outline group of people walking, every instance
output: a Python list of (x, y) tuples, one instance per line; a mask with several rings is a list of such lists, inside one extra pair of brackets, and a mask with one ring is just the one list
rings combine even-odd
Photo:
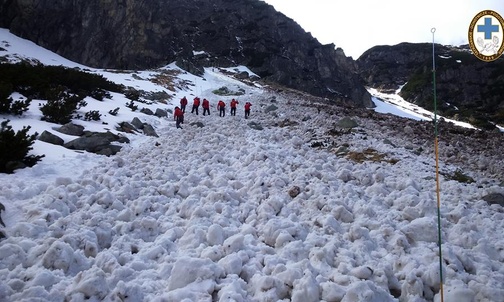
[[(180, 101), (180, 107), (175, 107), (174, 116), (175, 121), (176, 119), (176, 128), (183, 128), (179, 125), (182, 124), (184, 120), (184, 116), (186, 108), (188, 101), (185, 95)], [(210, 115), (210, 103), (205, 97), (202, 102), (199, 97), (194, 97), (191, 113), (196, 113), (196, 115), (199, 115), (199, 108), (201, 103), (203, 110), (203, 117), (207, 114)], [(224, 117), (226, 112), (226, 104), (223, 100), (219, 100), (217, 105), (217, 109), (220, 117)], [(232, 116), (236, 116), (236, 109), (239, 101), (233, 98), (230, 103), (230, 113)], [(250, 111), (252, 104), (249, 102), (244, 103), (245, 119), (248, 119), (250, 115)]]

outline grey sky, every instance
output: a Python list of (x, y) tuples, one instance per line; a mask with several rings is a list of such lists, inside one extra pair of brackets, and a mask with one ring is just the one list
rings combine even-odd
[(455, 45), (468, 44), (468, 28), (473, 17), (480, 11), (489, 9), (495, 11), (504, 17), (504, 0), (428, 0), (420, 1), (390, 0), (386, 1), (366, 0), (341, 1), (336, 0), (264, 0), (289, 17), (293, 19), (322, 43), (326, 44), (333, 43), (344, 50), (346, 55), (356, 59), (366, 50), (375, 45), (392, 45), (402, 42), (432, 42), (431, 28), (436, 27), (435, 39), (437, 43)]

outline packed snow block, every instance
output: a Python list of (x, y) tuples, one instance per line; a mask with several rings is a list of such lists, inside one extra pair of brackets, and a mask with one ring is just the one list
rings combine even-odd
[(35, 286), (39, 286), (43, 287), (47, 289), (52, 287), (53, 285), (59, 281), (58, 279), (53, 272), (46, 270), (41, 270), (33, 279), (30, 284), (35, 287)]
[(271, 219), (259, 230), (262, 238), (265, 244), (272, 247), (276, 245), (277, 239), (279, 235), (284, 234), (283, 237), (287, 233), (294, 238), (297, 233), (297, 226), (293, 223), (289, 221), (280, 219)]
[(159, 227), (158, 222), (155, 218), (151, 217), (142, 217), (141, 219), (137, 219), (133, 222), (133, 226), (134, 230), (136, 231), (141, 238), (144, 238), (144, 240), (148, 240), (153, 239), (158, 236), (160, 232), (160, 228)]
[(9, 297), (14, 294), (14, 291), (10, 285), (11, 284), (4, 283), (6, 282), (1, 282), (0, 285), (0, 297)]
[(350, 270), (349, 274), (357, 278), (367, 280), (371, 278), (373, 274), (373, 270), (370, 267), (366, 266), (358, 266), (360, 267), (356, 267)]
[(175, 302), (211, 301), (215, 301), (212, 296), (217, 290), (217, 285), (215, 280), (209, 279), (203, 280), (198, 280), (182, 288), (178, 288), (156, 297), (150, 301), (155, 302)]
[(305, 276), (302, 278), (294, 281), (294, 286), (292, 291), (292, 295), (291, 302), (316, 302), (320, 301), (320, 292), (319, 288), (318, 283), (313, 276), (309, 271), (305, 271)]
[(438, 238), (438, 232), (437, 223), (434, 217), (423, 217), (414, 220), (410, 223), (401, 229), (401, 230), (411, 241), (415, 242), (419, 241), (432, 242), (437, 242)]
[(152, 246), (144, 248), (140, 251), (139, 256), (144, 259), (147, 259), (155, 261), (159, 261), (163, 256), (167, 254), (166, 250), (163, 246), (155, 245), (156, 246)]
[(136, 301), (144, 301), (144, 292), (140, 284), (135, 284), (132, 282), (126, 283), (122, 280), (120, 280), (115, 287), (112, 292), (108, 295), (106, 300), (113, 301), (135, 302)]
[(222, 267), (224, 270), (226, 275), (230, 275), (232, 274), (239, 275), (241, 272), (243, 266), (243, 262), (241, 257), (236, 253), (232, 253), (232, 254), (226, 256), (218, 261), (218, 265)]
[(27, 259), (26, 253), (20, 245), (16, 244), (7, 243), (3, 243), (0, 246), (0, 270), (4, 269), (8, 269), (10, 271), (20, 264), (24, 266)]
[(254, 297), (259, 301), (278, 301), (288, 297), (289, 295), (290, 288), (286, 285), (279, 279), (275, 277), (269, 276), (264, 276), (257, 274), (255, 274), (250, 281), (251, 287), (254, 291)]
[[(449, 286), (445, 286), (444, 289), (444, 301), (468, 302), (474, 302), (475, 300), (475, 294), (471, 289), (467, 288), (452, 288)], [(441, 302), (441, 298), (440, 293), (436, 294), (434, 298), (434, 302)], [(502, 298), (502, 296), (499, 297)]]
[(295, 241), (291, 234), (290, 234), (286, 231), (281, 230), (277, 237), (276, 236), (275, 244), (275, 248), (280, 248), (287, 244), (287, 243)]
[(243, 249), (244, 247), (244, 235), (242, 234), (236, 234), (229, 237), (224, 241), (223, 246), (224, 250), (227, 255), (237, 252)]
[(225, 285), (220, 289), (217, 296), (220, 302), (243, 302), (247, 301), (247, 284), (241, 279), (237, 277), (233, 277), (232, 281), (227, 280), (230, 278), (228, 278), (222, 281)]
[(171, 274), (168, 280), (168, 290), (171, 291), (176, 289), (185, 287), (194, 282), (209, 279), (214, 281), (218, 278), (223, 276), (224, 272), (222, 268), (209, 259), (201, 259), (197, 258), (181, 257), (175, 263), (171, 272)]
[(82, 271), (78, 273), (74, 279), (73, 286), (69, 287), (71, 288), (69, 295), (71, 301), (81, 300), (81, 298), (92, 300), (102, 301), (110, 290), (107, 280), (106, 275), (99, 267), (93, 267), (88, 270)]
[(408, 274), (402, 284), (401, 289), (400, 301), (410, 301), (408, 300), (413, 299), (416, 297), (420, 297), (424, 296), (424, 284), (421, 278), (417, 276), (415, 272), (413, 271)]
[(206, 248), (201, 252), (201, 258), (207, 258), (215, 262), (216, 262), (221, 259), (224, 255), (224, 252), (222, 246), (210, 246)]
[(104, 250), (97, 254), (94, 265), (103, 270), (105, 273), (110, 274), (116, 270), (117, 269), (121, 267), (121, 266), (118, 261), (116, 256), (109, 250)]
[(222, 245), (224, 241), (224, 232), (223, 228), (220, 225), (216, 224), (212, 224), (208, 229), (207, 235), (206, 237), (208, 244), (212, 246), (215, 245)]
[(278, 198), (273, 198), (273, 197), (263, 201), (259, 206), (257, 210), (257, 213), (260, 218), (264, 218), (266, 219), (277, 216), (281, 211), (285, 204), (289, 203)]
[(86, 257), (95, 257), (99, 250), (97, 237), (96, 233), (88, 229), (83, 229), (78, 232), (68, 234), (63, 236), (62, 239), (66, 243), (70, 245), (73, 250), (77, 250), (79, 249), (83, 251)]
[(178, 208), (179, 210), (179, 216), (182, 218), (187, 218), (191, 217), (194, 210), (200, 203), (198, 198), (196, 195), (192, 195), (188, 197), (183, 201), (182, 201)]
[(344, 168), (344, 169), (339, 170), (336, 174), (336, 178), (341, 180), (341, 181), (345, 182), (345, 183), (355, 179), (355, 178), (350, 170)]
[(322, 300), (327, 301), (341, 301), (345, 295), (346, 291), (344, 287), (333, 282), (325, 282), (320, 284), (322, 292), (321, 291), (321, 296)]
[(74, 260), (74, 251), (72, 247), (67, 243), (58, 240), (54, 242), (49, 248), (44, 255), (42, 259), (42, 263), (45, 268), (53, 270), (57, 269), (61, 269), (65, 273), (67, 273), (69, 269), (71, 264)]
[(341, 204), (340, 206), (336, 206), (331, 212), (335, 219), (336, 219), (339, 221), (346, 223), (350, 223), (354, 221), (354, 215), (348, 210), (343, 206)]
[(179, 247), (188, 248), (195, 248), (200, 245), (206, 241), (206, 233), (202, 226), (197, 224), (192, 224), (194, 225), (190, 225), (179, 240), (178, 243)]
[(397, 301), (396, 299), (383, 289), (376, 286), (373, 282), (369, 281), (361, 281), (350, 284), (347, 289), (346, 293), (341, 302), (392, 302)]

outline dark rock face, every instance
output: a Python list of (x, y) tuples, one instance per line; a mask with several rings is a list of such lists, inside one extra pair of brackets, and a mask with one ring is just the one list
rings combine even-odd
[[(481, 128), (494, 127), (490, 125), (485, 125), (485, 121), (489, 120), (504, 125), (504, 58), (499, 59), (491, 63), (482, 62), (474, 56), (466, 49), (439, 45), (435, 45), (437, 110), (444, 116), (469, 122)], [(426, 43), (403, 43), (393, 46), (376, 46), (365, 52), (357, 61), (359, 72), (367, 85), (385, 92), (392, 92), (405, 84), (400, 94), (406, 100), (428, 109), (433, 109), (432, 62), (432, 44)]]
[(126, 0), (112, 1), (108, 0), (68, 1), (32, 0), (0, 0), (0, 26), (8, 28), (16, 35), (30, 40), (69, 59), (92, 67), (127, 69), (158, 67), (175, 61), (189, 71), (196, 73), (201, 72), (203, 67), (245, 65), (265, 80), (341, 102), (350, 103), (360, 106), (374, 106), (356, 71), (354, 61), (333, 45), (322, 45), (295, 22), (260, 0), (175, 0), (168, 1)]

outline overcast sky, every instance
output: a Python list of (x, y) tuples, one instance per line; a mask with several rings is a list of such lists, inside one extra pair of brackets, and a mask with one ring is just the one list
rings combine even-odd
[(456, 45), (468, 44), (468, 28), (474, 16), (480, 11), (490, 9), (504, 16), (504, 0), (430, 0), (416, 1), (394, 0), (383, 1), (371, 0), (349, 0), (345, 1), (333, 0), (263, 0), (275, 7), (279, 11), (293, 19), (323, 44), (333, 43), (344, 50), (345, 54), (356, 59), (365, 51), (375, 45), (394, 45), (401, 42), (432, 42), (431, 28), (436, 27), (435, 37), (436, 43)]

